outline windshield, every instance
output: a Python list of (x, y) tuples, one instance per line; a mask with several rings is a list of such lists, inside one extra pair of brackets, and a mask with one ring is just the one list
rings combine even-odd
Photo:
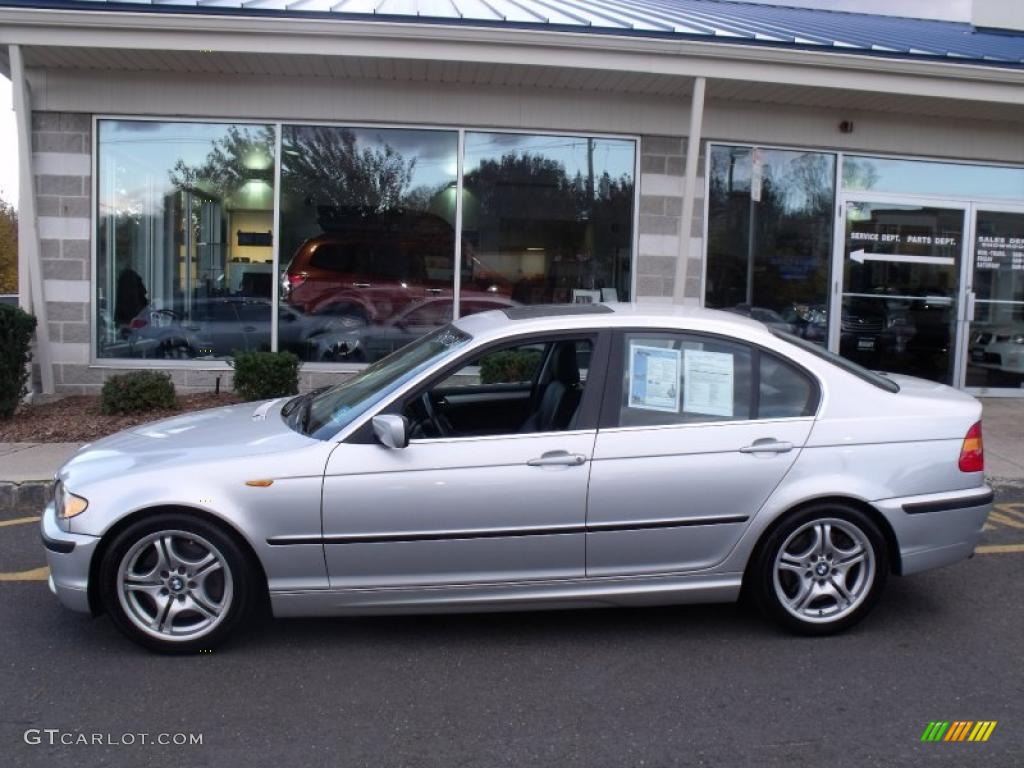
[(292, 400), (282, 410), (282, 414), (291, 428), (321, 440), (332, 437), (359, 416), (436, 362), (470, 341), (472, 337), (453, 326), (446, 326), (413, 342), (371, 365), (343, 382), (327, 389), (308, 393)]
[(855, 363), (818, 345), (786, 332), (770, 329), (775, 336), (788, 342), (816, 356), (833, 364), (875, 386), (892, 393), (899, 392), (899, 385), (890, 379), (879, 373), (874, 372)]

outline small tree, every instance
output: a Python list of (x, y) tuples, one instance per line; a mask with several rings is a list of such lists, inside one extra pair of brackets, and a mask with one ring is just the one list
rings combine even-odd
[(18, 224), (17, 213), (13, 205), (0, 198), (0, 294), (13, 294), (18, 292), (18, 276), (17, 272), (18, 262), (17, 250), (18, 236)]
[(6, 419), (12, 416), (26, 390), (26, 384), (29, 374), (27, 367), (31, 357), (30, 345), (36, 325), (36, 318), (15, 306), (0, 303), (0, 418)]

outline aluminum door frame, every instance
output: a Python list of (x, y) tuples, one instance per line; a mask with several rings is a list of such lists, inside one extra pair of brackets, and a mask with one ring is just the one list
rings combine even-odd
[(965, 234), (965, 243), (970, 243), (969, 257), (962, 259), (961, 291), (964, 296), (961, 327), (958, 341), (960, 376), (954, 385), (976, 396), (1024, 398), (1024, 388), (1017, 389), (1005, 387), (1000, 388), (966, 387), (966, 374), (969, 361), (969, 338), (976, 307), (976, 296), (974, 292), (974, 280), (976, 252), (975, 244), (978, 212), (982, 211), (1000, 213), (1020, 214), (1024, 219), (1024, 204), (990, 202), (973, 202), (968, 205), (969, 240)]
[(960, 254), (960, 269), (958, 277), (956, 327), (952, 337), (954, 348), (950, 352), (953, 358), (953, 370), (950, 385), (962, 388), (965, 372), (966, 355), (965, 338), (967, 293), (964, 277), (969, 252), (967, 248), (968, 241), (973, 238), (974, 224), (972, 214), (973, 204), (969, 202), (904, 194), (878, 193), (863, 190), (845, 191), (840, 188), (837, 192), (836, 217), (833, 232), (833, 258), (831, 268), (832, 282), (829, 299), (828, 349), (838, 355), (840, 346), (842, 299), (844, 284), (846, 229), (846, 213), (848, 203), (887, 203), (895, 205), (920, 206), (962, 211), (963, 221)]

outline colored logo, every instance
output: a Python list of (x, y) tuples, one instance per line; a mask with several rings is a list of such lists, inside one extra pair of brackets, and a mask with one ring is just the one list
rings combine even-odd
[(975, 741), (980, 742), (988, 740), (998, 721), (932, 721), (928, 725), (921, 737), (921, 741)]

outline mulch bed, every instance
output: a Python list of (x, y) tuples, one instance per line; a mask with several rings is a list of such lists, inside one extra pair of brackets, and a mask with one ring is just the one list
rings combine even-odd
[(130, 427), (183, 413), (242, 402), (233, 394), (198, 393), (200, 394), (178, 395), (178, 408), (153, 410), (142, 413), (117, 415), (105, 415), (100, 412), (98, 396), (84, 395), (68, 396), (51, 403), (20, 406), (10, 421), (0, 421), (0, 442), (90, 442)]

